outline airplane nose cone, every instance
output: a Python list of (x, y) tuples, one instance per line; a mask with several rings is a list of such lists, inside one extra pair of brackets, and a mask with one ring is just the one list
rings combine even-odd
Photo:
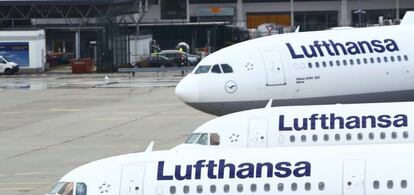
[(177, 86), (175, 90), (175, 94), (183, 101), (186, 103), (190, 103), (198, 101), (198, 83), (196, 78), (194, 78), (192, 74), (189, 74), (180, 81)]

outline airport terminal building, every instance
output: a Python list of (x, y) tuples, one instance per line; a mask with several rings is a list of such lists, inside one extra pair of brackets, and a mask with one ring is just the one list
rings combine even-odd
[(0, 0), (0, 29), (7, 31), (22, 29), (45, 30), (46, 51), (42, 53), (71, 58), (94, 58), (99, 72), (115, 72), (120, 65), (130, 64), (143, 59), (152, 52), (151, 47), (155, 39), (162, 49), (175, 49), (178, 42), (186, 42), (190, 47), (190, 53), (198, 53), (205, 50), (212, 52), (235, 43), (260, 36), (263, 30), (267, 34), (283, 33), (290, 32), (298, 26), (303, 31), (321, 30), (339, 26), (349, 26), (362, 27), (380, 24), (398, 24), (398, 19), (401, 19), (406, 11), (414, 9), (414, 0), (408, 0), (91, 0), (87, 1), (81, 0), (13, 0)]

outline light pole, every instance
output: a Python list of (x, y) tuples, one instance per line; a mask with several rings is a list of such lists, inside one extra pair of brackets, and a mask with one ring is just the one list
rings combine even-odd
[(290, 9), (291, 23), (291, 29), (293, 32), (294, 28), (294, 0), (290, 0)]
[(358, 5), (359, 9), (353, 13), (358, 14), (358, 27), (362, 27), (362, 14), (366, 14), (366, 12), (361, 9), (361, 7), (360, 0), (358, 0)]
[(400, 5), (399, 0), (396, 0), (396, 19), (400, 19), (400, 12), (399, 14), (400, 10)]

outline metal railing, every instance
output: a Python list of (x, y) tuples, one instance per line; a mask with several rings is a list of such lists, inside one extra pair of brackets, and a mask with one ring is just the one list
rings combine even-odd
[(181, 75), (183, 75), (188, 72), (191, 72), (195, 67), (196, 66), (178, 67), (166, 67), (162, 66), (160, 67), (153, 67), (135, 68), (119, 68), (118, 71), (120, 73), (129, 73), (134, 77), (136, 72), (152, 72), (157, 73), (174, 72), (181, 72)]

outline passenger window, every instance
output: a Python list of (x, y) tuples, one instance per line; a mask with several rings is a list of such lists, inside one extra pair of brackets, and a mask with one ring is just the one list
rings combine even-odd
[(396, 132), (392, 132), (391, 137), (394, 139), (398, 138), (397, 137), (397, 133)]
[(76, 188), (76, 195), (86, 195), (87, 193), (87, 187), (85, 183), (77, 183)]
[(329, 61), (329, 64), (332, 68), (334, 64), (333, 61)]
[(349, 133), (346, 134), (346, 139), (349, 140), (353, 139), (352, 138), (352, 135)]
[(318, 138), (316, 134), (315, 133), (312, 137), (312, 139), (315, 143), (318, 139)]
[(406, 55), (404, 55), (404, 60), (407, 61), (408, 61), (408, 56)]
[(291, 189), (292, 191), (296, 191), (297, 189), (297, 183), (292, 183), (291, 185)]
[(256, 192), (257, 188), (257, 185), (255, 184), (251, 184), (250, 188), (251, 192)]
[(388, 189), (392, 189), (393, 187), (393, 181), (392, 180), (388, 180), (387, 183), (387, 187)]
[(398, 55), (397, 57), (398, 61), (401, 61), (401, 56)]
[(327, 65), (325, 61), (322, 62), (323, 67), (326, 67)]
[(170, 186), (170, 194), (175, 194), (176, 192), (176, 187), (174, 186)]
[(322, 191), (325, 189), (325, 183), (323, 182), (319, 182), (318, 187), (319, 190)]
[(407, 131), (404, 131), (403, 134), (403, 138), (407, 139), (409, 136), (409, 135)]
[(208, 73), (210, 70), (211, 66), (209, 65), (201, 65), (196, 69), (195, 74), (197, 74)]
[(306, 142), (306, 135), (302, 135), (301, 137), (301, 141), (304, 142)]
[(335, 140), (338, 141), (340, 140), (340, 134), (335, 134)]
[(373, 183), (373, 188), (375, 189), (379, 189), (380, 185), (379, 181), (375, 180)]
[(197, 193), (202, 193), (203, 192), (203, 188), (202, 185), (198, 185), (196, 189)]
[(210, 187), (210, 191), (211, 193), (215, 193), (216, 191), (216, 185), (211, 185)]
[(375, 62), (374, 58), (371, 57), (370, 60), (371, 63), (373, 64)]
[(329, 141), (329, 136), (330, 135), (326, 134), (324, 136), (324, 141)]
[(367, 64), (368, 62), (367, 58), (364, 58), (363, 60), (364, 64)]
[(358, 57), (358, 59), (356, 59), (358, 65), (362, 64), (361, 63), (361, 61)]
[(394, 56), (391, 56), (390, 58), (393, 63), (395, 60)]
[(347, 65), (347, 61), (345, 60), (343, 60), (343, 65), (346, 66)]
[(401, 188), (403, 189), (407, 188), (408, 184), (407, 186), (407, 180), (402, 180), (401, 183)]
[(290, 136), (290, 141), (291, 143), (295, 142), (295, 136), (293, 135)]
[(266, 183), (264, 186), (264, 190), (265, 192), (269, 192), (270, 190), (270, 184)]
[(310, 191), (311, 189), (311, 183), (307, 182), (305, 184), (305, 189), (306, 191)]
[(387, 138), (386, 137), (386, 136), (385, 132), (381, 132), (380, 134), (380, 138), (383, 139)]
[(214, 65), (212, 69), (211, 70), (212, 73), (221, 73), (221, 70), (219, 65)]
[(242, 184), (238, 184), (237, 187), (237, 191), (239, 192), (243, 192), (243, 185)]
[(309, 69), (310, 68), (312, 68), (312, 63), (310, 61), (308, 64)]
[(380, 63), (381, 63), (381, 58), (379, 57), (377, 57), (377, 62)]
[(363, 138), (363, 134), (362, 133), (358, 133), (357, 136), (358, 140), (362, 140)]
[(374, 139), (374, 134), (375, 133), (371, 132), (369, 134), (369, 139), (372, 140)]
[(350, 59), (350, 65), (354, 65), (354, 63), (353, 59)]
[(336, 62), (337, 66), (340, 66), (340, 61), (338, 59)]
[(219, 134), (215, 133), (211, 133), (210, 136), (210, 145), (220, 145), (220, 138)]
[(388, 62), (388, 58), (385, 56), (384, 57), (384, 62), (387, 63)]
[(278, 191), (281, 191), (279, 192), (283, 191), (284, 187), (284, 184), (283, 183), (279, 183), (277, 187)]
[(190, 193), (189, 192), (189, 186), (185, 185), (183, 188), (183, 192), (186, 194)]
[(225, 184), (223, 188), (224, 192), (227, 193), (229, 192), (230, 188), (228, 184)]
[(227, 64), (221, 64), (221, 66), (224, 74), (225, 73), (233, 73), (233, 70), (231, 66)]
[(197, 141), (197, 144), (203, 145), (207, 145), (208, 141), (208, 134), (207, 133), (203, 133), (203, 135), (202, 133), (200, 137)]
[(316, 68), (319, 68), (319, 62), (316, 62), (315, 64)]

